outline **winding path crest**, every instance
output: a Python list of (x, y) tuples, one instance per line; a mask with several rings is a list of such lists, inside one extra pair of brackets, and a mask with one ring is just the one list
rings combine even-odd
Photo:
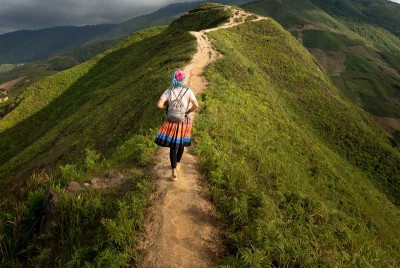
[[(224, 243), (223, 227), (217, 216), (216, 209), (210, 201), (210, 195), (207, 191), (207, 188), (197, 169), (197, 159), (192, 150), (185, 150), (181, 163), (181, 168), (178, 172), (178, 181), (170, 181), (169, 148), (160, 148), (155, 158), (155, 165), (154, 170), (157, 177), (155, 181), (155, 191), (151, 197), (150, 206), (146, 214), (145, 231), (144, 237), (139, 243), (138, 249), (144, 257), (138, 267), (150, 268), (189, 267), (193, 268), (214, 267), (217, 261), (226, 255), (226, 250)], [(246, 17), (253, 14), (232, 8), (234, 15), (229, 22), (217, 27), (197, 32), (191, 32), (197, 39), (198, 46), (197, 51), (190, 63), (183, 68), (189, 86), (196, 95), (205, 91), (208, 82), (202, 74), (207, 65), (215, 61), (222, 56), (211, 44), (211, 39), (204, 33), (224, 28), (228, 28), (246, 22)], [(254, 21), (267, 18), (258, 16)], [(196, 115), (194, 113), (192, 117), (194, 119)]]

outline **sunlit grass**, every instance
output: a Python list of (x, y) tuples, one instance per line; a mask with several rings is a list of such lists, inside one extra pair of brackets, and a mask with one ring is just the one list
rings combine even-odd
[[(195, 127), (196, 150), (201, 160), (201, 166), (208, 177), (214, 200), (228, 224), (227, 236), (232, 257), (228, 258), (224, 267), (282, 267), (387, 266), (396, 267), (399, 257), (399, 210), (390, 200), (398, 202), (400, 154), (388, 144), (387, 135), (374, 124), (367, 114), (345, 100), (318, 69), (307, 51), (288, 33), (272, 21), (260, 21), (210, 33), (216, 47), (225, 56), (205, 72), (210, 84), (202, 97), (203, 107)], [(387, 154), (385, 172), (376, 172), (377, 160), (367, 159), (366, 154), (373, 155), (382, 162)]]

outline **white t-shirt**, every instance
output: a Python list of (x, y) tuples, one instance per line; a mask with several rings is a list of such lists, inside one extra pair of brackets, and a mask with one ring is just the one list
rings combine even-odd
[[(187, 110), (192, 106), (188, 105), (192, 100), (196, 100), (196, 98), (192, 90), (189, 87), (188, 89), (179, 87), (178, 88), (174, 88), (171, 93), (171, 98), (170, 95), (169, 88), (166, 90), (164, 92), (160, 98), (164, 100), (168, 100), (169, 105), (172, 105), (173, 102), (178, 96), (180, 93), (179, 99), (182, 99), (182, 102), (185, 106)], [(188, 91), (185, 93), (186, 89)], [(183, 98), (182, 96), (183, 94)]]

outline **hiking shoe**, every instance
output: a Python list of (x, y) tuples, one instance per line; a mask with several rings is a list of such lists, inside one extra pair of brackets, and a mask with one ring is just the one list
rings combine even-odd
[(177, 173), (175, 168), (175, 172), (173, 171), (171, 176), (171, 180), (174, 181), (178, 180), (177, 179)]

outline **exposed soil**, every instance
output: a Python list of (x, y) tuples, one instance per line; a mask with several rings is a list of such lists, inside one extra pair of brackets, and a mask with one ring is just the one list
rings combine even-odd
[(297, 38), (300, 43), (303, 44), (303, 31), (306, 30), (322, 30), (323, 28), (317, 25), (311, 24), (304, 24), (306, 25), (296, 27), (296, 26), (288, 28), (287, 31), (297, 31), (298, 35)]
[(336, 51), (331, 51), (315, 48), (308, 48), (309, 52), (315, 57), (320, 65), (329, 73), (333, 75), (337, 75), (345, 71), (346, 69), (345, 63), (346, 55), (345, 53)]
[[(139, 243), (138, 250), (143, 258), (138, 267), (160, 267), (164, 268), (173, 267), (214, 267), (218, 260), (226, 255), (226, 250), (224, 240), (223, 226), (217, 215), (216, 210), (210, 200), (210, 195), (204, 182), (197, 168), (197, 159), (191, 148), (186, 150), (181, 161), (182, 166), (178, 173), (178, 181), (170, 181), (171, 173), (168, 148), (161, 148), (155, 158), (154, 172), (157, 176), (155, 180), (155, 190), (152, 195), (145, 224), (143, 237)], [(204, 33), (224, 28), (232, 27), (245, 22), (246, 17), (252, 15), (235, 9), (235, 16), (227, 23), (218, 27), (197, 32), (191, 32), (197, 39), (198, 45), (197, 52), (190, 63), (183, 68), (188, 86), (197, 94), (203, 92), (207, 86), (207, 81), (203, 74), (205, 67), (222, 56), (211, 44), (211, 39)], [(259, 17), (251, 21), (266, 19), (263, 17)]]
[(0, 85), (0, 89), (4, 89), (8, 90), (15, 86), (17, 83), (26, 78), (26, 76), (22, 76), (24, 77), (20, 77), (16, 79), (9, 81)]
[(113, 173), (109, 173), (103, 178), (96, 177), (91, 179), (90, 181), (86, 183), (82, 183), (75, 181), (69, 183), (66, 187), (66, 191), (70, 192), (74, 192), (79, 191), (83, 189), (90, 188), (118, 188), (122, 186), (127, 183), (131, 176), (127, 176), (119, 172), (111, 172)]
[(396, 131), (400, 131), (400, 118), (396, 118), (384, 117), (373, 116), (374, 119), (376, 123), (377, 123), (388, 132), (391, 134), (395, 133)]

